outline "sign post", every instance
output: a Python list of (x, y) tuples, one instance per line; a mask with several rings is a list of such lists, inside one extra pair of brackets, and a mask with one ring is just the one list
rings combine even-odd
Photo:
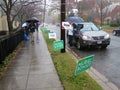
[(63, 40), (57, 40), (59, 41), (54, 41), (54, 45), (52, 46), (54, 46), (54, 50), (59, 50), (64, 48), (64, 44)]
[(62, 28), (66, 30), (71, 29), (72, 29), (72, 25), (68, 22), (62, 22)]
[(66, 12), (65, 8), (65, 4), (66, 0), (61, 0), (61, 40), (63, 40), (64, 42), (64, 48), (62, 50), (61, 48), (61, 53), (64, 53), (65, 52), (65, 30), (66, 29), (62, 28), (62, 22), (65, 21), (65, 10)]
[(56, 33), (52, 32), (51, 31), (48, 35), (50, 39), (52, 39), (50, 38), (56, 39)]
[(94, 55), (90, 55), (92, 56), (88, 56), (79, 60), (76, 67), (75, 74), (76, 75), (90, 68), (92, 64), (94, 57)]

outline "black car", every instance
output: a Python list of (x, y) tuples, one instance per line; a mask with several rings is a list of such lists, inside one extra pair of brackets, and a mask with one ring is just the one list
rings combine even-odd
[(85, 22), (77, 24), (76, 31), (74, 31), (73, 39), (72, 44), (73, 42), (73, 45), (77, 46), (78, 49), (83, 49), (85, 47), (96, 46), (94, 47), (100, 46), (100, 47), (105, 49), (110, 43), (110, 37), (108, 33), (104, 31), (99, 29), (94, 23), (90, 22)]
[(112, 34), (115, 36), (120, 36), (120, 28), (116, 28), (116, 29), (112, 31)]

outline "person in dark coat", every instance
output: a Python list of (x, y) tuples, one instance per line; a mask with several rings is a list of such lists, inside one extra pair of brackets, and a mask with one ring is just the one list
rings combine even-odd
[(34, 42), (34, 38), (35, 26), (34, 22), (31, 22), (29, 26), (30, 36), (31, 42)]

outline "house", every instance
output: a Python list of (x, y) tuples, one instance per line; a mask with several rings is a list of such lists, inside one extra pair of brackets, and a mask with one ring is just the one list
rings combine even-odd
[(102, 10), (104, 15), (105, 13), (106, 15), (105, 21), (107, 19), (112, 20), (110, 19), (114, 20), (116, 17), (120, 16), (120, 2), (116, 2), (118, 3), (113, 3), (110, 5), (106, 7)]
[(2, 23), (1, 12), (0, 13), (0, 32), (2, 29)]
[[(3, 12), (1, 8), (0, 9), (0, 31), (8, 31), (8, 30), (7, 17), (5, 13)], [(13, 27), (14, 29), (18, 27), (19, 26), (19, 22), (17, 21), (13, 21)], [(0, 4), (2, 1), (3, 0), (0, 0)]]
[[(0, 7), (0, 31), (8, 31), (8, 27), (7, 20), (6, 16), (4, 15), (2, 9)], [(3, 0), (0, 0), (0, 4), (2, 1)]]

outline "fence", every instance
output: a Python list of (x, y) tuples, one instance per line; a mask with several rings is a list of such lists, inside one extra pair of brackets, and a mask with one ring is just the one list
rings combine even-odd
[(17, 46), (23, 39), (23, 34), (21, 30), (18, 31), (13, 33), (14, 34), (8, 35), (0, 36), (0, 65), (6, 57), (11, 53), (14, 51)]

